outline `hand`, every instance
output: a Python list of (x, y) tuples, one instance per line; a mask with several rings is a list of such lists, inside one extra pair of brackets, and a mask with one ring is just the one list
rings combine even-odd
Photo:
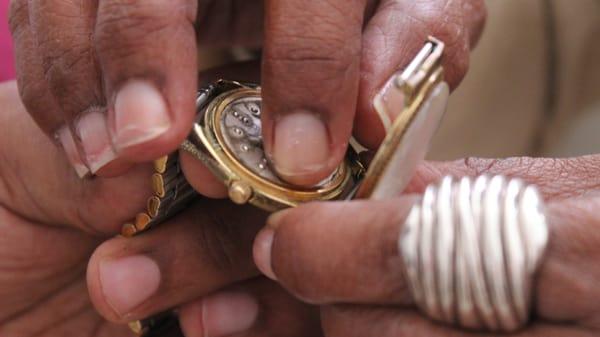
[(406, 66), (420, 48), (428, 35), (434, 35), (447, 44), (445, 63), (447, 80), (454, 88), (466, 73), (469, 50), (479, 38), (485, 15), (483, 0), (353, 0), (312, 1), (294, 0), (210, 1), (206, 0), (96, 1), (41, 1), (13, 0), (10, 20), (15, 43), (20, 92), (26, 106), (39, 125), (50, 135), (56, 135), (69, 154), (70, 160), (82, 176), (90, 172), (106, 176), (121, 173), (132, 163), (148, 161), (173, 151), (187, 135), (194, 117), (194, 99), (197, 86), (197, 40), (201, 46), (263, 45), (264, 145), (278, 173), (294, 184), (311, 185), (329, 175), (343, 158), (354, 122), (362, 127), (355, 134), (362, 143), (374, 149), (382, 139), (383, 129), (370, 101), (399, 68)]
[(414, 200), (414, 194), (423, 192), (425, 186), (448, 174), (458, 177), (485, 174), (515, 176), (537, 185), (547, 201), (547, 213), (551, 231), (550, 243), (535, 284), (534, 295), (535, 314), (530, 325), (511, 336), (533, 337), (552, 336), (596, 336), (600, 331), (600, 293), (597, 286), (600, 279), (600, 269), (597, 262), (600, 257), (600, 236), (597, 229), (600, 224), (600, 217), (597, 211), (600, 206), (600, 155), (568, 159), (539, 159), (519, 158), (503, 160), (485, 160), (469, 159), (461, 162), (425, 164), (420, 170), (406, 194), (395, 199), (386, 201), (365, 201), (330, 203), (314, 203), (273, 215), (257, 238), (254, 248), (255, 261), (263, 273), (276, 280), (299, 298), (309, 303), (323, 305), (322, 316), (324, 333), (328, 337), (391, 337), (414, 336), (442, 337), (475, 336), (497, 336), (489, 333), (477, 334), (434, 323), (417, 311), (403, 273), (402, 262), (397, 246), (401, 226)]
[(132, 336), (127, 327), (119, 324), (149, 316), (173, 308), (179, 308), (182, 327), (188, 337), (226, 335), (239, 332), (238, 336), (320, 336), (319, 316), (313, 308), (299, 303), (273, 283), (259, 277), (251, 258), (251, 242), (264, 220), (264, 214), (252, 208), (241, 208), (222, 201), (201, 200), (190, 210), (154, 230), (132, 239), (113, 237), (131, 216), (144, 207), (145, 200), (151, 192), (148, 183), (152, 168), (141, 164), (119, 178), (79, 180), (70, 169), (65, 157), (37, 127), (26, 113), (19, 100), (15, 83), (0, 84), (0, 99), (2, 110), (0, 121), (4, 131), (0, 134), (0, 290), (0, 337), (60, 336), (121, 337)]

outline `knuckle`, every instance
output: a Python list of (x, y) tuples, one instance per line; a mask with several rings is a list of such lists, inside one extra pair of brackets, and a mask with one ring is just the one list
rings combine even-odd
[(335, 39), (330, 39), (302, 37), (293, 37), (284, 44), (277, 46), (271, 46), (271, 49), (267, 51), (267, 59), (271, 64), (272, 67), (285, 69), (287, 72), (295, 75), (304, 73), (307, 67), (320, 70), (313, 73), (316, 75), (321, 75), (325, 78), (319, 78), (325, 80), (330, 77), (337, 78), (347, 72), (349, 68), (356, 64), (356, 60), (359, 54), (359, 50), (351, 45)]
[(43, 74), (48, 84), (50, 91), (57, 97), (57, 102), (66, 113), (75, 114), (87, 109), (92, 106), (104, 106), (105, 102), (104, 96), (101, 91), (97, 70), (95, 54), (88, 46), (77, 46), (73, 48), (67, 48), (56, 54), (47, 55), (43, 57), (42, 66)]
[(189, 24), (195, 19), (190, 10), (191, 6), (178, 3), (174, 5), (171, 1), (157, 0), (114, 0), (101, 2), (95, 34), (96, 43), (99, 49), (110, 50), (118, 57), (120, 51), (126, 56), (130, 55), (137, 47), (155, 38), (156, 33), (168, 31), (178, 35), (182, 24)]
[(60, 79), (64, 77), (65, 73), (77, 72), (83, 68), (87, 68), (93, 61), (94, 56), (91, 50), (86, 46), (70, 46), (67, 48), (63, 46), (55, 46), (58, 48), (43, 48), (50, 52), (42, 56), (42, 68), (44, 76), (49, 82), (60, 84)]
[(322, 74), (323, 78), (332, 77), (339, 78), (340, 74), (347, 72), (349, 68), (357, 63), (361, 53), (361, 30), (354, 27), (360, 27), (360, 21), (353, 24), (348, 23), (353, 20), (339, 20), (336, 15), (333, 19), (331, 14), (311, 13), (302, 13), (301, 17), (310, 17), (309, 24), (301, 24), (297, 22), (293, 24), (289, 24), (285, 21), (278, 22), (270, 27), (267, 36), (268, 42), (265, 47), (265, 56), (273, 67), (285, 69), (286, 72), (296, 75), (304, 73), (307, 66), (319, 71), (310, 72), (312, 76)]

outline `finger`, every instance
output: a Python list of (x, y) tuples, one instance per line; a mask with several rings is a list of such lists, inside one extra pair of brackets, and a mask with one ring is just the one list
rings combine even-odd
[(286, 180), (299, 185), (314, 185), (329, 175), (341, 161), (345, 153), (352, 126), (358, 89), (362, 29), (366, 0), (347, 1), (341, 0), (329, 1), (271, 0), (265, 2), (266, 10), (263, 70), (263, 98), (264, 102), (263, 129), (266, 150), (270, 157), (278, 174)]
[(121, 322), (144, 318), (171, 309), (192, 299), (201, 297), (233, 283), (253, 277), (258, 274), (251, 258), (251, 245), (253, 237), (264, 222), (265, 214), (252, 207), (242, 208), (226, 202), (204, 200), (195, 204), (189, 210), (154, 230), (133, 239), (117, 238), (107, 241), (93, 254), (88, 267), (88, 285), (91, 298), (100, 313), (111, 321)]
[[(298, 297), (313, 303), (389, 303), (410, 304), (412, 300), (404, 275), (404, 266), (398, 250), (398, 240), (407, 214), (414, 200), (409, 195), (383, 202), (317, 203), (278, 213), (269, 219), (268, 225), (258, 236), (254, 245), (254, 258), (259, 269), (268, 276), (277, 280)], [(586, 234), (596, 223), (600, 224), (600, 218), (590, 212), (576, 212), (581, 208), (592, 210), (598, 206), (597, 201), (579, 201), (579, 208), (571, 207), (569, 215), (576, 218), (566, 221), (551, 221), (554, 244), (563, 249), (549, 248), (550, 253), (545, 260), (545, 265), (559, 269), (541, 269), (539, 284), (540, 313), (556, 313), (555, 308), (575, 308), (571, 305), (559, 305), (556, 301), (548, 301), (548, 293), (574, 294), (559, 287), (577, 287), (573, 283), (556, 281), (562, 279), (569, 280), (574, 273), (574, 269), (563, 269), (567, 266), (593, 271), (591, 260), (582, 258), (576, 265), (572, 263), (570, 256), (590, 256), (597, 259), (596, 247), (600, 239), (591, 233)], [(546, 213), (551, 220), (561, 218), (556, 208), (550, 207)], [(566, 310), (563, 314), (580, 315), (584, 310)], [(552, 289), (542, 292), (546, 284)], [(583, 301), (585, 297), (581, 294), (584, 306), (592, 303)], [(558, 301), (564, 297), (552, 296)], [(574, 227), (578, 222), (584, 225)], [(584, 235), (585, 239), (578, 237)]]
[(41, 55), (44, 79), (60, 108), (60, 111), (31, 111), (38, 114), (49, 114), (58, 113), (61, 118), (56, 118), (55, 123), (44, 126), (44, 131), (52, 135), (56, 134), (61, 135), (72, 133), (75, 146), (84, 164), (92, 174), (96, 174), (116, 159), (116, 154), (112, 146), (107, 126), (105, 100), (102, 88), (102, 81), (95, 51), (90, 38), (96, 21), (97, 1), (86, 1), (82, 0), (68, 1), (50, 0), (52, 1), (30, 1), (31, 25), (36, 38), (37, 52)]
[[(385, 133), (379, 117), (373, 106), (373, 99), (379, 93), (391, 97), (394, 88), (390, 85), (395, 73), (407, 66), (422, 47), (428, 36), (433, 36), (445, 43), (443, 62), (445, 73), (445, 79), (453, 89), (459, 84), (467, 72), (469, 60), (469, 51), (475, 44), (481, 34), (486, 14), (484, 2), (480, 0), (459, 0), (455, 1), (439, 0), (431, 0), (415, 2), (408, 0), (382, 0), (375, 14), (367, 24), (364, 32), (360, 87), (354, 134), (362, 144), (372, 149), (377, 148)], [(402, 107), (392, 107), (393, 112)], [(390, 116), (392, 120), (397, 116)]]
[(308, 336), (315, 337), (322, 336), (318, 308), (301, 303), (275, 283), (264, 278), (258, 278), (228, 288), (186, 305), (179, 310), (179, 316), (182, 329), (187, 337), (217, 337), (234, 335), (241, 337), (267, 337), (271, 336), (300, 337)]
[(510, 334), (498, 334), (463, 330), (435, 323), (415, 311), (391, 308), (351, 306), (331, 306), (323, 309), (322, 314), (323, 328), (327, 337), (466, 337), (470, 336), (485, 337), (499, 337), (503, 336), (516, 337), (556, 337), (565, 336), (590, 337), (594, 335), (593, 331), (585, 330), (574, 325), (563, 325), (540, 322), (535, 322), (530, 326), (516, 333)]
[(399, 199), (380, 202), (335, 202), (310, 204), (279, 213), (269, 219), (268, 226), (259, 233), (254, 244), (254, 260), (261, 271), (266, 275), (279, 281), (284, 287), (303, 300), (312, 303), (394, 303), (411, 304), (412, 300), (403, 273), (403, 262), (398, 253), (398, 239), (402, 224), (414, 201), (412, 197), (404, 197)]
[(25, 218), (50, 225), (65, 226), (73, 226), (95, 234), (113, 234), (118, 232), (122, 224), (144, 208), (147, 198), (153, 194), (149, 183), (152, 172), (151, 165), (142, 165), (121, 177), (110, 179), (99, 178), (82, 180), (72, 171), (64, 153), (37, 127), (19, 100), (17, 89), (14, 81), (0, 85), (0, 101), (2, 105), (2, 112), (0, 116), (0, 125), (3, 125), (3, 131), (0, 135), (0, 156), (5, 159), (0, 160), (0, 203), (5, 207)]
[[(47, 132), (53, 137), (57, 126), (63, 124), (63, 118), (61, 110), (50, 90), (44, 74), (42, 57), (38, 50), (36, 40), (29, 22), (29, 2), (24, 0), (11, 1), (10, 24), (12, 35), (15, 45), (15, 56), (20, 97), (38, 126)], [(69, 161), (79, 176), (83, 177), (89, 173), (88, 169), (79, 152), (72, 136), (68, 129), (57, 134), (57, 139), (64, 149)], [(17, 97), (7, 95), (2, 101), (13, 102), (12, 106), (17, 106), (22, 109)], [(22, 112), (26, 114), (27, 110)]]
[(600, 206), (600, 198), (598, 193), (585, 197), (573, 198), (552, 203), (548, 207), (548, 221), (550, 225), (550, 240), (546, 255), (543, 261), (537, 278), (535, 302), (537, 314), (542, 318), (558, 322), (577, 322), (579, 325), (595, 329), (600, 329), (600, 323), (597, 318), (600, 307), (597, 300), (600, 295), (597, 285), (600, 278), (600, 269), (597, 262), (600, 257), (600, 236), (597, 230), (600, 226), (600, 217), (597, 211)]
[(182, 152), (180, 155), (180, 160), (184, 174), (189, 183), (197, 192), (206, 197), (218, 199), (226, 198), (228, 194), (228, 190), (224, 183), (219, 180), (210, 169), (192, 155), (186, 152)]
[(108, 107), (108, 126), (114, 146), (121, 157), (134, 161), (145, 161), (154, 159), (173, 151), (183, 140), (190, 130), (195, 113), (195, 95), (197, 88), (196, 38), (194, 27), (197, 11), (197, 2), (186, 0), (168, 1), (162, 0), (136, 1), (110, 0), (99, 2), (97, 22), (95, 28), (95, 45), (98, 55), (103, 77)]
[[(23, 102), (28, 109), (32, 111), (32, 116), (42, 129), (52, 129), (53, 125), (59, 125), (63, 117), (58, 113), (58, 106), (55, 102), (44, 78), (42, 63), (42, 59), (37, 51), (35, 38), (32, 31), (29, 20), (29, 1), (25, 0), (16, 0), (10, 2), (10, 6), (9, 23), (12, 36), (15, 46), (15, 58), (20, 92)], [(53, 113), (39, 113), (44, 111), (50, 111)]]
[[(5, 207), (0, 207), (0, 262), (3, 261), (0, 267), (2, 276), (0, 280), (0, 320), (4, 323), (0, 324), (0, 335), (5, 336), (30, 336), (41, 332), (60, 316), (49, 314), (59, 307), (64, 315), (74, 310), (80, 311), (80, 305), (85, 303), (85, 285), (81, 277), (85, 267), (85, 261), (98, 243), (97, 239), (71, 229), (55, 227), (50, 228), (16, 215)], [(64, 304), (68, 291), (73, 297), (77, 292), (81, 297), (81, 301)], [(45, 310), (27, 310), (40, 307)], [(28, 327), (27, 333), (22, 327)]]

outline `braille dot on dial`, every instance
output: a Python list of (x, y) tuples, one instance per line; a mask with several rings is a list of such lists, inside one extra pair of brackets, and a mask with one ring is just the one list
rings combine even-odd
[(264, 163), (260, 163), (258, 166), (260, 170), (264, 170), (266, 169), (266, 165)]
[(233, 114), (233, 116), (237, 118), (238, 116), (239, 118), (239, 112), (238, 112), (234, 110), (232, 114)]
[(240, 137), (244, 136), (244, 134), (243, 130), (237, 127), (234, 127), (230, 129), (231, 134), (236, 137)]
[(247, 125), (251, 124), (251, 122), (249, 118), (244, 116), (242, 119), (242, 122)]
[(241, 150), (244, 152), (248, 152), (250, 149), (250, 147), (246, 144), (242, 144), (241, 146)]
[(250, 110), (255, 116), (259, 116), (260, 115), (260, 111), (258, 107), (254, 106), (252, 106), (251, 105)]

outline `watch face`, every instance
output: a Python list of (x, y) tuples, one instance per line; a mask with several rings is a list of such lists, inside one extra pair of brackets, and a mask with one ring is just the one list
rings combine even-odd
[[(261, 100), (260, 96), (243, 96), (235, 99), (225, 106), (219, 118), (222, 140), (223, 138), (226, 147), (239, 163), (255, 174), (273, 183), (283, 186), (290, 186), (279, 178), (270, 166), (265, 154), (263, 146), (261, 122)], [(317, 184), (314, 188), (321, 188), (328, 185), (340, 175), (340, 171), (336, 170), (333, 174)]]
[(254, 173), (270, 181), (282, 184), (283, 182), (275, 175), (270, 166), (264, 152), (263, 147), (261, 123), (261, 98), (258, 96), (252, 96), (238, 98), (226, 106), (220, 117), (222, 136), (228, 149), (236, 158), (239, 162)]

